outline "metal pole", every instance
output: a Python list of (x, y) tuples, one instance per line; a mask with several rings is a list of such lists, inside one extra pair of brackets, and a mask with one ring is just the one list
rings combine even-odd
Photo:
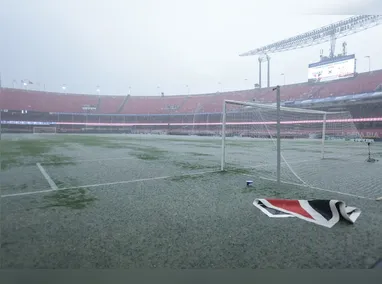
[(1, 121), (2, 117), (1, 119), (2, 109), (0, 109), (0, 139), (1, 141), (2, 131), (2, 125)]
[(326, 124), (327, 114), (325, 113), (323, 118), (323, 122), (322, 137), (321, 155), (321, 158), (324, 159), (325, 149), (324, 151), (325, 144), (325, 140), (326, 128)]
[(369, 70), (369, 74), (371, 70), (370, 57), (370, 56), (366, 56), (364, 57), (368, 59)]
[[(1, 141), (2, 127), (1, 129), (2, 124), (1, 121), (2, 117), (1, 119), (2, 109), (0, 109), (0, 139)], [(0, 88), (0, 93), (2, 90), (1, 89), (1, 85)]]
[(222, 121), (222, 132), (221, 137), (222, 135), (222, 141), (221, 164), (221, 171), (223, 171), (225, 166), (225, 135), (226, 117), (226, 103), (224, 100), (223, 104)]
[(259, 88), (263, 87), (262, 86), (262, 82), (261, 84), (262, 78), (262, 73), (261, 75), (262, 69), (262, 57), (260, 57), (258, 58), (259, 66)]
[(277, 181), (278, 187), (280, 190), (281, 180), (281, 147), (280, 128), (280, 86), (277, 86), (277, 110), (276, 114), (277, 118)]
[(270, 85), (270, 56), (267, 55), (267, 70), (268, 68), (267, 73), (267, 86), (269, 89)]

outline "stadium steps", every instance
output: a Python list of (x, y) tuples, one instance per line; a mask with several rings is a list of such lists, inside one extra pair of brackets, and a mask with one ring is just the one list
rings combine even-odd
[(181, 104), (179, 105), (178, 110), (179, 112), (181, 110), (188, 100), (189, 98), (189, 96), (186, 96), (183, 100)]
[(100, 110), (101, 102), (101, 98), (102, 97), (98, 96), (98, 103), (97, 101), (96, 109), (97, 111)]
[(117, 111), (117, 113), (121, 113), (121, 112), (123, 109), (125, 105), (130, 97), (130, 94), (128, 94), (124, 99), (120, 106), (119, 107)]
[(319, 86), (315, 91), (315, 87), (317, 86), (312, 87), (312, 89), (311, 93), (312, 97), (317, 98), (321, 97), (320, 96), (320, 94), (321, 90), (325, 88), (325, 86), (323, 85), (321, 86)]

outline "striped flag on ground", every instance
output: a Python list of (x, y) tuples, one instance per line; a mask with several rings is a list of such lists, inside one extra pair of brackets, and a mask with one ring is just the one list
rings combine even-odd
[(252, 203), (263, 212), (270, 217), (282, 218), (285, 217), (295, 217), (326, 227), (331, 228), (338, 222), (341, 220), (345, 220), (351, 224), (353, 224), (361, 214), (361, 210), (357, 208), (348, 206), (343, 201), (333, 200), (298, 200), (276, 199), (254, 199), (256, 200)]

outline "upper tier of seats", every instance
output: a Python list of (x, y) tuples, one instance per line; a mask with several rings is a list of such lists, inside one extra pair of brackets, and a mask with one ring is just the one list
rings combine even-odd
[[(128, 114), (163, 114), (178, 113), (201, 112), (220, 112), (222, 108), (222, 104), (225, 99), (244, 101), (255, 101), (261, 103), (268, 103), (275, 102), (275, 94), (270, 87), (268, 88), (199, 95), (179, 96), (163, 96), (159, 97), (149, 96), (144, 97), (134, 96), (106, 96), (53, 93), (3, 88), (0, 93), (0, 109), (23, 110), (46, 112), (64, 112), (81, 113), (86, 112), (102, 114), (111, 114), (115, 113)], [(282, 87), (281, 97), (282, 101), (292, 101), (313, 98), (323, 98), (333, 96), (340, 96), (352, 94), (371, 92), (382, 86), (382, 69), (377, 71), (362, 73), (353, 78), (345, 79), (323, 83), (305, 83), (289, 85)]]

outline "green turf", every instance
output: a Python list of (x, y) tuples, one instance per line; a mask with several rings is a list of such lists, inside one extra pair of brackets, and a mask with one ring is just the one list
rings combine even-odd
[(188, 154), (194, 156), (212, 156), (214, 155), (204, 153), (192, 152), (188, 152), (185, 154)]
[(46, 162), (48, 163), (65, 161), (66, 162), (73, 162), (69, 157), (62, 155), (54, 155), (49, 153), (53, 148), (58, 147), (68, 147), (68, 144), (62, 143), (58, 143), (53, 140), (22, 140), (12, 141), (2, 140), (0, 143), (0, 154), (1, 170), (11, 169), (10, 168), (34, 164), (38, 162), (42, 163)]
[(142, 160), (158, 160), (164, 158), (168, 152), (168, 151), (158, 149), (160, 148), (152, 147), (140, 147), (140, 148), (130, 152), (129, 155), (130, 155)]
[(175, 165), (178, 167), (185, 169), (191, 170), (208, 169), (218, 169), (218, 165), (204, 165), (200, 163), (183, 162), (179, 161), (175, 161), (174, 164)]
[(44, 209), (54, 207), (65, 207), (71, 209), (83, 209), (95, 202), (97, 199), (89, 193), (89, 190), (85, 188), (80, 188), (76, 189), (69, 189), (59, 190), (55, 191), (50, 194), (44, 196), (44, 205), (39, 208)]

